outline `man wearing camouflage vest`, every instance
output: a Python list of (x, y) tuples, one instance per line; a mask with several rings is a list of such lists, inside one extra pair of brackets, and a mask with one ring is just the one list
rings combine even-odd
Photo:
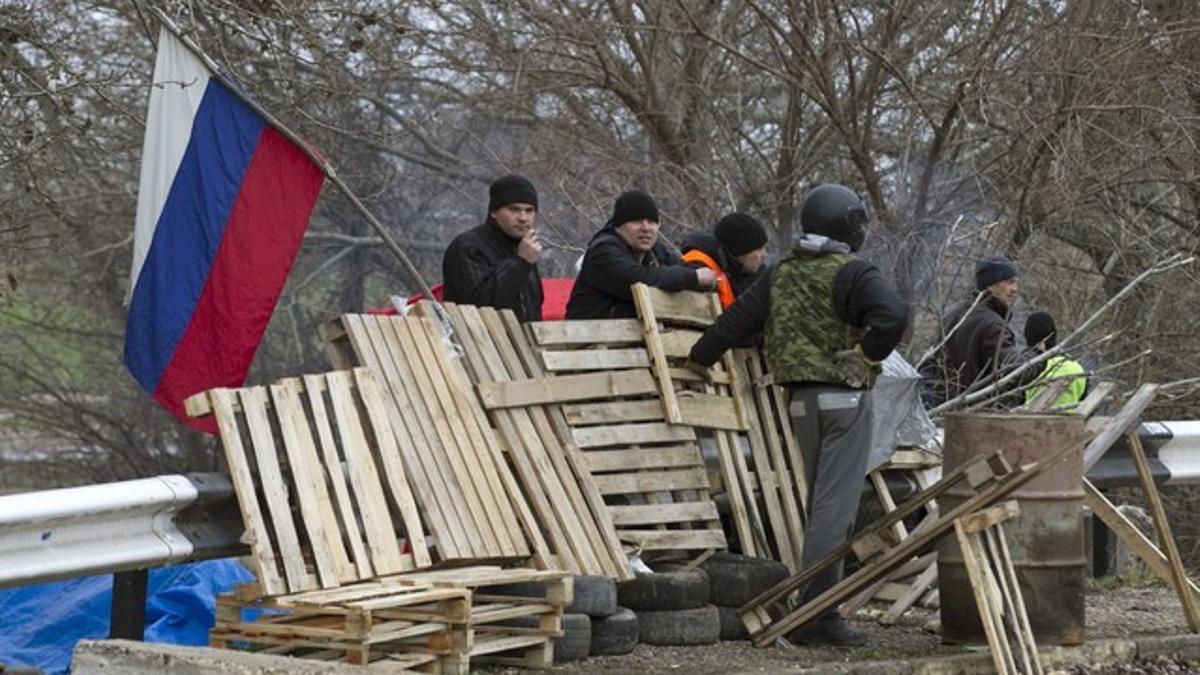
[[(881, 369), (879, 364), (901, 340), (907, 325), (907, 306), (875, 266), (852, 255), (863, 243), (868, 216), (866, 205), (852, 190), (838, 184), (819, 185), (807, 195), (801, 209), (802, 238), (785, 259), (764, 274), (709, 327), (690, 352), (689, 367), (706, 371), (728, 349), (765, 328), (766, 359), (775, 383), (789, 387), (792, 425), (804, 456), (810, 499), (802, 565), (810, 566), (846, 541), (854, 526), (871, 444), (871, 388)], [(788, 635), (790, 640), (803, 644), (856, 645), (866, 643), (866, 632), (849, 625), (834, 610)], [(842, 579), (841, 562), (813, 578), (803, 593), (803, 602), (813, 599)]]

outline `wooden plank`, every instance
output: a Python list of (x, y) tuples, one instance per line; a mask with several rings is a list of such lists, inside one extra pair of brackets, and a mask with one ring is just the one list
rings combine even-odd
[(387, 415), (379, 387), (366, 368), (354, 369), (354, 380), (368, 415), (372, 429), (378, 457), (383, 467), (396, 513), (401, 517), (405, 536), (410, 548), (414, 564), (419, 567), (428, 567), (432, 562), (425, 539), (424, 529), (415, 499), (409, 485), (409, 479), (401, 458)]
[(635, 283), (633, 289), (640, 285), (646, 288), (646, 299), (652, 303), (659, 320), (669, 324), (704, 328), (711, 324), (719, 313), (719, 305), (715, 311), (711, 300), (716, 297), (713, 293), (690, 291), (669, 292)]
[(345, 315), (343, 320), (358, 358), (375, 374), (391, 404), (387, 406), (393, 432), (397, 437), (397, 445), (412, 480), (411, 484), (423, 510), (428, 524), (437, 540), (438, 551), (442, 558), (454, 558), (469, 555), (474, 528), (468, 529), (457, 510), (443, 504), (460, 492), (445, 457), (445, 450), (430, 417), (426, 403), (417, 393), (417, 381), (403, 354), (399, 338), (391, 325), (371, 316)]
[[(563, 544), (564, 533), (553, 523), (548, 523), (545, 532), (533, 512), (543, 513), (551, 510), (545, 495), (538, 491), (522, 493), (517, 476), (525, 483), (533, 471), (526, 456), (511, 446), (508, 455), (517, 472), (516, 477), (508, 468), (503, 451), (499, 446), (489, 443), (488, 448), (505, 494), (510, 495), (517, 521), (522, 529), (533, 554), (533, 564), (541, 567), (552, 566), (569, 566), (569, 562), (556, 560), (555, 550), (566, 550)], [(488, 365), (469, 329), (462, 321), (456, 305), (448, 304), (443, 306), (455, 328), (464, 351), (465, 360), (456, 367), (464, 388), (468, 387), (465, 366), (469, 365), (478, 378), (488, 379)], [(494, 416), (506, 438), (513, 438), (512, 415), (497, 412)], [(472, 406), (471, 411), (482, 427), (487, 423), (482, 407)], [(425, 302), (418, 309), (427, 316), (432, 312), (433, 307)], [(548, 544), (547, 535), (552, 538)]]
[(1019, 583), (1014, 569), (1001, 522), (996, 522), (994, 526), (984, 531), (983, 536), (995, 568), (995, 572), (1004, 598), (1006, 610), (1012, 619), (1011, 629), (1014, 633), (1021, 651), (1022, 661), (1026, 672), (1036, 675), (1044, 675), (1038, 652), (1037, 646), (1028, 617)]
[[(509, 556), (522, 553), (528, 554), (517, 522), (511, 508), (511, 501), (504, 493), (495, 471), (495, 465), (487, 449), (489, 441), (484, 435), (490, 433), (490, 428), (480, 425), (462, 391), (457, 390), (443, 345), (441, 328), (431, 320), (413, 317), (406, 320), (394, 320), (395, 323), (407, 323), (417, 342), (418, 352), (427, 367), (437, 395), (453, 430), (466, 472), (460, 478), (472, 507), (471, 511), (481, 532), (491, 532), (484, 536), (485, 549), (489, 555)], [(476, 504), (482, 515), (475, 510)]]
[[(525, 450), (534, 470), (525, 492), (540, 491), (546, 494), (551, 509), (542, 517), (560, 525), (566, 541), (557, 551), (561, 559), (565, 557), (585, 573), (595, 573), (602, 568), (592, 544), (600, 544), (594, 530), (587, 528), (578, 514), (580, 509), (587, 510), (573, 481), (562, 481), (560, 470), (567, 471), (565, 465), (554, 462), (555, 455), (551, 451), (557, 440), (544, 417), (542, 409), (513, 410), (509, 414), (515, 424), (520, 446), (511, 448), (513, 452)], [(511, 344), (494, 310), (486, 314), (472, 306), (458, 306), (462, 319), (469, 328), (496, 378), (508, 378), (519, 367), (519, 359), (512, 350)]]
[(676, 359), (681, 362), (687, 359), (693, 346), (703, 333), (698, 330), (676, 329), (660, 330), (660, 337), (662, 344), (663, 352), (668, 359)]
[(304, 388), (308, 398), (321, 451), (322, 462), (335, 495), (338, 517), (344, 539), (348, 542), (357, 572), (358, 579), (374, 576), (373, 570), (358, 523), (359, 519), (352, 502), (349, 487), (342, 469), (342, 464), (329, 422), (324, 401), (325, 381), (324, 377), (319, 375), (307, 375), (303, 377)]
[(441, 467), (450, 491), (437, 495), (444, 512), (455, 513), (469, 539), (456, 557), (485, 557), (500, 556), (499, 545), (490, 529), (468, 468), (464, 464), (465, 454), (458, 444), (467, 442), (465, 430), (461, 429), (461, 421), (457, 432), (452, 426), (452, 416), (457, 417), (457, 411), (446, 409), (443, 399), (447, 394), (435, 385), (433, 377), (440, 379), (440, 369), (428, 361), (434, 357), (423, 344), (423, 334), (414, 335), (407, 321), (389, 321), (386, 325), (396, 337), (398, 347), (393, 353), (394, 358), (406, 363), (415, 381), (415, 388), (409, 390), (415, 399), (422, 402), (440, 442), (441, 457), (428, 457)]
[(531, 322), (527, 324), (532, 333), (537, 344), (543, 347), (641, 343), (642, 339), (641, 323), (635, 319), (610, 319), (608, 320), (584, 320)]
[[(643, 400), (599, 402), (565, 405), (561, 408), (567, 422), (572, 426), (584, 426), (602, 424), (612, 424), (624, 422), (659, 421), (664, 419), (662, 407), (655, 398)], [(621, 371), (625, 372), (645, 372), (651, 385), (655, 386), (647, 371)]]
[(657, 394), (658, 390), (654, 379), (646, 369), (588, 373), (533, 379), (513, 379), (504, 381), (480, 382), (475, 386), (485, 409), (506, 408), (653, 394)]
[(225, 454), (231, 480), (235, 487), (235, 493), (243, 519), (245, 530), (241, 540), (250, 547), (256, 574), (265, 595), (276, 595), (288, 592), (288, 587), (280, 572), (279, 561), (272, 546), (265, 519), (260, 509), (256, 488), (233, 408), (237, 396), (234, 390), (221, 388), (210, 390), (207, 394), (218, 423), (218, 428)]
[(709, 369), (707, 377), (703, 377), (698, 373), (683, 367), (673, 367), (668, 370), (671, 379), (682, 382), (691, 383), (725, 385), (730, 384), (731, 380), (730, 373), (713, 369)]
[(1180, 598), (1189, 628), (1193, 633), (1200, 632), (1200, 607), (1189, 588), (1190, 581), (1184, 568), (1170, 525), (1138, 434), (1133, 431), (1126, 433), (1126, 442), (1137, 469), (1143, 490), (1148, 499), (1155, 528), (1159, 540), (1163, 545), (1163, 551), (1170, 566), (1172, 582)]
[(1151, 404), (1157, 395), (1158, 385), (1152, 384), (1145, 384), (1140, 387), (1129, 401), (1124, 405), (1111, 424), (1085, 447), (1083, 454), (1083, 470), (1084, 474), (1103, 456), (1115, 441), (1123, 435), (1128, 427), (1137, 423), (1145, 409)]
[(317, 570), (321, 587), (333, 587), (357, 578), (350, 565), (330, 499), (323, 470), (320, 464), (299, 396), (299, 380), (290, 379), (271, 385), (269, 389), (292, 476), (294, 490)]
[(928, 591), (937, 581), (937, 566), (936, 561), (932, 561), (927, 566), (925, 570), (920, 573), (914, 581), (905, 588), (904, 592), (895, 599), (881, 618), (880, 623), (884, 625), (892, 625)]
[(681, 468), (703, 466), (703, 459), (694, 445), (681, 445), (679, 446), (662, 446), (651, 448), (635, 448), (591, 451), (584, 454), (584, 459), (592, 474), (619, 471), (633, 471), (645, 469), (668, 468)]
[[(590, 514), (603, 541), (609, 575), (620, 581), (635, 578), (623, 548), (617, 536), (607, 507), (587, 468), (583, 453), (573, 441), (573, 437), (560, 407), (552, 406), (546, 411), (550, 424), (558, 438), (571, 475), (582, 493)], [(521, 325), (511, 310), (505, 310), (499, 315), (527, 374), (532, 377), (541, 377), (545, 375)]]
[(251, 438), (263, 491), (271, 518), (279, 554), (282, 559), (289, 589), (293, 591), (317, 588), (317, 581), (306, 569), (297, 530), (291, 512), (291, 504), (286, 491), (286, 486), (278, 460), (274, 437), (266, 411), (267, 401), (265, 391), (261, 388), (244, 388), (238, 392)]
[(334, 371), (326, 374), (331, 403), (349, 474), (360, 510), (362, 526), (366, 536), (373, 567), (377, 574), (387, 574), (402, 571), (404, 566), (386, 501), (374, 462), (367, 444), (357, 406), (351, 393), (351, 373), (347, 371)]
[[(879, 470), (874, 470), (869, 472), (869, 478), (876, 494), (885, 513), (890, 513), (896, 509), (896, 505), (884, 478)], [(902, 521), (898, 521), (892, 525), (892, 527), (897, 540), (901, 540), (908, 536), (907, 529)]]
[(1008, 500), (966, 516), (960, 519), (963, 531), (968, 534), (978, 533), (986, 529), (1020, 516), (1019, 503), (1015, 500)]
[(682, 391), (677, 396), (677, 405), (680, 411), (682, 423), (693, 427), (719, 429), (734, 431), (746, 431), (748, 427), (743, 424), (734, 401), (731, 397), (688, 391)]
[[(789, 523), (785, 518), (781, 501), (781, 493), (786, 489), (786, 485), (782, 485), (766, 446), (766, 442), (759, 425), (751, 425), (748, 434), (749, 445), (767, 517), (764, 526), (769, 527), (776, 547), (773, 557), (785, 564), (790, 570), (798, 569), (800, 564), (792, 538), (793, 533), (802, 533), (802, 526), (797, 522)], [(742, 377), (734, 394), (748, 399), (747, 404), (753, 411), (755, 402), (746, 389), (746, 378)], [(734, 360), (734, 369), (745, 369), (739, 360)]]
[[(805, 527), (793, 487), (797, 479), (792, 474), (779, 436), (773, 432), (776, 426), (771, 398), (767, 389), (754, 385), (763, 374), (758, 370), (753, 351), (738, 351), (735, 365), (738, 384), (735, 394), (743, 400), (742, 407), (748, 411), (754, 411), (757, 424), (752, 424), (749, 436), (753, 448), (755, 441), (766, 444), (759, 453), (767, 461), (774, 475), (779, 503), (781, 522), (773, 528), (786, 536), (775, 535), (780, 549), (780, 560), (794, 570), (799, 568), (803, 557), (803, 543)], [(756, 457), (756, 467), (759, 461)]]
[(695, 440), (694, 429), (686, 426), (674, 426), (663, 423), (638, 423), (631, 424), (577, 428), (572, 430), (575, 442), (582, 449), (598, 447), (658, 443), (669, 443)]
[(708, 488), (707, 472), (702, 468), (689, 469), (623, 474), (606, 474), (594, 476), (594, 480), (601, 494), (605, 495), (616, 494), (624, 494)]
[(744, 554), (750, 556), (756, 556), (761, 552), (760, 542), (765, 543), (765, 535), (760, 539), (751, 524), (747, 503), (754, 504), (754, 493), (747, 481), (747, 477), (743, 471), (744, 465), (737, 463), (734, 458), (734, 452), (740, 453), (736, 436), (725, 432), (716, 432), (715, 439), (717, 444), (718, 460), (722, 479), (725, 484), (726, 493), (729, 497), (732, 518), (737, 536)]
[(964, 563), (993, 661), (998, 675), (1009, 675), (1017, 671), (999, 615), (999, 609), (995, 606), (991, 587), (992, 582), (983, 553), (979, 548), (978, 536), (970, 536), (962, 530), (961, 523), (956, 521), (955, 528)]
[(1111, 394), (1117, 388), (1114, 382), (1103, 382), (1090, 391), (1083, 401), (1072, 411), (1075, 414), (1084, 417), (1090, 417), (1095, 411)]
[(643, 283), (632, 284), (631, 290), (638, 315), (642, 325), (645, 346), (650, 358), (651, 368), (659, 387), (659, 398), (663, 407), (665, 420), (672, 424), (681, 424), (683, 420), (669, 371), (670, 366), (660, 338), (654, 302), (662, 294), (651, 294), (648, 286)]
[(570, 371), (583, 371), (612, 370), (636, 368), (647, 368), (651, 365), (649, 356), (645, 348), (625, 348), (566, 351), (543, 350), (541, 354), (544, 366), (550, 372)]
[(647, 550), (685, 550), (715, 548), (723, 549), (727, 547), (724, 531), (718, 530), (618, 530), (618, 534), (622, 540), (634, 544), (640, 548)]
[[(1131, 522), (1088, 480), (1084, 479), (1083, 484), (1085, 492), (1085, 504), (1145, 563), (1150, 571), (1167, 583), (1173, 583), (1172, 568), (1164, 553)], [(1200, 602), (1200, 587), (1189, 579), (1188, 585), (1194, 597)]]
[(643, 505), (618, 505), (610, 506), (614, 524), (619, 527), (623, 526), (708, 521), (719, 518), (716, 505), (711, 501)]

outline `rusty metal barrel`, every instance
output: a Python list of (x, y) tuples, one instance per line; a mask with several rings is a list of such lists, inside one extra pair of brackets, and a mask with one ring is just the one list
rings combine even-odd
[[(1083, 643), (1086, 555), (1082, 508), (1084, 498), (1082, 452), (1086, 438), (1083, 418), (1066, 415), (964, 413), (946, 417), (943, 470), (946, 474), (978, 457), (1000, 450), (1013, 467), (1034, 462), (1066, 446), (1077, 446), (1079, 451), (1054, 464), (1013, 493), (1020, 505), (1021, 515), (1003, 526), (1034, 636), (1039, 644), (1069, 645)], [(953, 643), (986, 643), (967, 572), (955, 536), (941, 538), (938, 551), (938, 567), (942, 640)], [(939, 512), (946, 513), (975, 494), (963, 484), (939, 499)]]

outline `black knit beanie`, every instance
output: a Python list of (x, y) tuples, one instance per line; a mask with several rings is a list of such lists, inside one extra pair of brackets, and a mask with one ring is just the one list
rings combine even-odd
[(736, 212), (725, 216), (716, 224), (714, 234), (724, 248), (732, 255), (736, 257), (749, 253), (765, 246), (767, 242), (767, 234), (765, 228), (754, 218), (744, 213)]
[(975, 271), (976, 289), (981, 291), (999, 282), (1017, 277), (1017, 269), (1010, 259), (1003, 255), (995, 255), (979, 260), (976, 264)]
[(536, 210), (538, 206), (538, 197), (536, 189), (528, 179), (517, 175), (506, 175), (494, 181), (489, 187), (489, 197), (488, 210), (489, 214), (507, 205), (517, 203), (531, 204)]
[(658, 208), (654, 200), (646, 193), (632, 189), (621, 194), (615, 201), (610, 225), (615, 228), (627, 222), (646, 219), (656, 222), (660, 222)]
[(1025, 324), (1024, 333), (1027, 345), (1032, 347), (1044, 341), (1047, 349), (1055, 346), (1057, 341), (1055, 321), (1052, 316), (1045, 312), (1035, 312), (1029, 316)]

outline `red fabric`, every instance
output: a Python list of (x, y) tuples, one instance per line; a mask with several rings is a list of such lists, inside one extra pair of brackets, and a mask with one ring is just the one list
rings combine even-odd
[(300, 149), (269, 126), (263, 130), (259, 144), (244, 177), (208, 277), (190, 321), (154, 392), (154, 398), (182, 421), (205, 432), (217, 433), (215, 417), (191, 418), (186, 415), (183, 402), (190, 395), (214, 387), (241, 387), (296, 256), (324, 178), (322, 171), (307, 158)]
[[(565, 319), (566, 308), (575, 279), (567, 278), (551, 278), (542, 280), (543, 296), (542, 312), (544, 321), (556, 321)], [(398, 313), (396, 309), (390, 305), (366, 310), (370, 314), (392, 315)], [(443, 300), (443, 285), (439, 284), (430, 288), (438, 302)], [(411, 305), (424, 299), (424, 294), (419, 292), (407, 297), (407, 304)]]

